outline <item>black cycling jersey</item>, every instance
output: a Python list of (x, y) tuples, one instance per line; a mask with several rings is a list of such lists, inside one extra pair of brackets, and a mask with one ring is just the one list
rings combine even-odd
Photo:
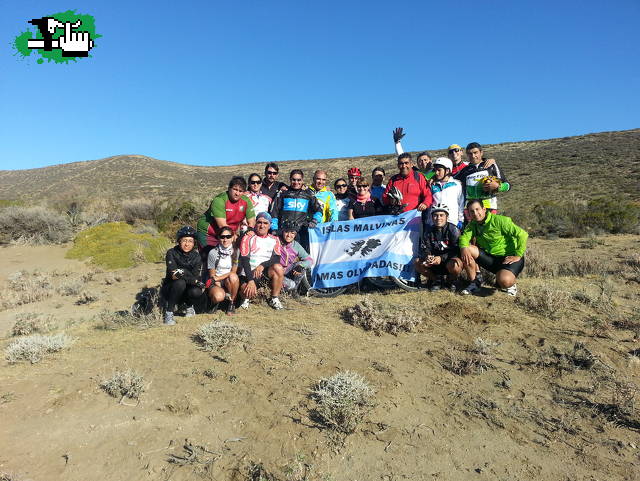
[(202, 280), (202, 260), (200, 254), (196, 248), (187, 253), (183, 252), (177, 245), (166, 252), (166, 273), (165, 282), (172, 281), (172, 273), (177, 269), (183, 269), (182, 279), (186, 281), (187, 285), (193, 285)]
[(382, 214), (384, 209), (382, 204), (378, 198), (371, 197), (367, 202), (363, 203), (353, 199), (349, 202), (348, 209), (352, 209), (354, 218), (357, 219), (371, 216), (380, 215)]
[(438, 228), (434, 225), (425, 225), (420, 244), (420, 257), (424, 258), (430, 255), (435, 256), (440, 256), (443, 263), (452, 258), (457, 256), (459, 251), (458, 244), (458, 239), (460, 235), (459, 229), (448, 221), (444, 227)]
[(294, 224), (298, 226), (307, 226), (310, 220), (313, 219), (318, 223), (322, 223), (322, 207), (312, 190), (308, 189), (302, 189), (296, 190), (291, 189), (279, 192), (272, 204), (271, 214), (273, 218), (271, 229), (276, 230), (286, 222)]
[(275, 181), (270, 187), (263, 181), (260, 191), (264, 194), (268, 195), (271, 199), (275, 199), (276, 196), (282, 187), (287, 185), (284, 183), (279, 181)]

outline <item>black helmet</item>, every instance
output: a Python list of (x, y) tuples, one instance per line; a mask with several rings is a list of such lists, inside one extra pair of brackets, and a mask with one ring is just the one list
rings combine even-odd
[(299, 232), (300, 226), (296, 223), (288, 220), (283, 222), (279, 230), (281, 234), (282, 233), (289, 231)]
[(186, 237), (193, 237), (195, 241), (196, 234), (196, 230), (190, 226), (184, 226), (177, 231), (176, 237), (176, 241), (179, 241), (181, 238)]

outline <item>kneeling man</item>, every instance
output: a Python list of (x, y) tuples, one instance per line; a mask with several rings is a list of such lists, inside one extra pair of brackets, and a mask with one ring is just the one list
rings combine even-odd
[[(470, 281), (467, 287), (460, 292), (464, 295), (471, 294), (479, 289), (480, 285), (476, 281), (477, 264), (482, 267), (496, 274), (496, 283), (499, 288), (511, 296), (515, 296), (517, 292), (516, 279), (524, 267), (524, 257), (528, 235), (526, 231), (514, 224), (510, 217), (490, 213), (480, 199), (474, 199), (468, 202), (467, 207), (471, 221), (465, 228), (459, 239), (460, 255)], [(471, 245), (472, 238), (476, 238), (476, 245)]]
[(284, 308), (278, 297), (283, 286), (284, 270), (280, 263), (281, 251), (281, 244), (279, 238), (269, 233), (271, 226), (271, 216), (264, 211), (256, 216), (255, 232), (248, 231), (243, 237), (240, 243), (240, 253), (239, 262), (242, 272), (240, 289), (244, 299), (240, 307), (247, 309), (251, 300), (257, 296), (257, 282), (262, 279), (270, 284), (271, 296), (268, 302), (273, 309), (280, 309)]
[(432, 223), (425, 226), (420, 245), (420, 256), (415, 261), (415, 269), (429, 279), (428, 287), (430, 291), (437, 291), (444, 287), (454, 288), (454, 283), (463, 268), (462, 262), (458, 256), (458, 241), (461, 231), (453, 224), (448, 222), (449, 212), (447, 205), (441, 203), (434, 206), (430, 212)]

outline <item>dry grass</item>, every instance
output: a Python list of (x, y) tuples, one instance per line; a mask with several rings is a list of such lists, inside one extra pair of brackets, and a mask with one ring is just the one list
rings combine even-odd
[(100, 382), (100, 388), (113, 397), (120, 397), (122, 401), (125, 397), (139, 400), (140, 395), (145, 391), (144, 381), (144, 377), (132, 369), (124, 371), (116, 371), (113, 376), (107, 378)]
[(122, 202), (122, 214), (126, 223), (132, 223), (138, 220), (153, 220), (156, 214), (157, 208), (157, 204), (153, 200), (147, 199), (127, 199)]
[(535, 365), (544, 368), (551, 368), (559, 374), (566, 372), (573, 372), (578, 369), (589, 370), (597, 366), (603, 367), (604, 365), (582, 342), (576, 342), (570, 350), (561, 350), (553, 346), (539, 352)]
[(491, 362), (494, 358), (493, 350), (497, 344), (491, 341), (480, 338), (476, 338), (473, 344), (461, 350), (450, 350), (442, 361), (441, 364), (443, 368), (457, 375), (462, 376), (473, 374), (480, 374), (485, 372), (493, 367)]
[(563, 314), (570, 296), (569, 293), (561, 288), (549, 284), (537, 283), (522, 289), (516, 299), (516, 303), (528, 311), (551, 319), (557, 319)]
[(525, 277), (539, 277), (537, 278), (552, 277), (558, 274), (558, 267), (548, 255), (544, 249), (537, 247), (529, 246), (525, 255), (526, 263), (526, 268), (523, 273)]
[(12, 336), (24, 336), (33, 334), (46, 332), (52, 329), (53, 325), (53, 316), (49, 315), (33, 313), (20, 313), (15, 316), (16, 321), (11, 332)]
[(47, 354), (57, 352), (69, 346), (72, 341), (70, 337), (65, 334), (47, 335), (42, 335), (37, 334), (26, 337), (21, 337), (12, 342), (5, 350), (5, 357), (8, 362), (12, 364), (22, 361), (28, 361), (32, 363), (36, 363), (42, 360)]
[(564, 276), (569, 276), (584, 277), (590, 275), (599, 275), (606, 274), (606, 269), (603, 263), (599, 260), (594, 258), (580, 257), (573, 257), (569, 262), (562, 264), (559, 268), (559, 275)]
[(373, 300), (368, 296), (364, 296), (362, 301), (349, 308), (345, 309), (341, 314), (343, 319), (349, 323), (380, 335), (383, 331), (396, 335), (400, 332), (412, 332), (423, 320), (414, 314), (414, 310), (405, 309), (394, 305), (393, 310), (381, 303)]
[(9, 275), (7, 286), (0, 289), (0, 306), (4, 309), (9, 309), (18, 306), (36, 302), (51, 296), (53, 292), (52, 278), (50, 274), (41, 272), (36, 270), (31, 273), (24, 271), (19, 271)]
[(98, 315), (96, 328), (104, 330), (115, 330), (125, 328), (149, 329), (149, 328), (161, 326), (163, 322), (163, 315), (160, 307), (155, 304), (149, 313), (140, 313), (134, 314), (128, 311), (115, 311), (103, 310)]
[(344, 434), (349, 434), (354, 432), (358, 424), (362, 419), (367, 409), (371, 404), (374, 395), (374, 391), (366, 380), (357, 373), (349, 371), (341, 371), (328, 378), (322, 379), (315, 385), (311, 392), (311, 397), (316, 403), (316, 408), (311, 415), (325, 426)]
[(0, 231), (7, 241), (20, 244), (58, 244), (68, 241), (72, 235), (71, 226), (67, 218), (63, 215), (39, 206), (32, 207), (10, 206), (0, 210)]
[(239, 343), (247, 343), (251, 335), (250, 331), (239, 326), (228, 322), (215, 321), (201, 326), (193, 335), (194, 341), (200, 344), (205, 351), (217, 351), (222, 350)]

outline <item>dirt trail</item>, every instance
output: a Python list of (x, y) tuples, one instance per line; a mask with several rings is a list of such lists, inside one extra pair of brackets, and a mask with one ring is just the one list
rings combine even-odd
[[(640, 420), (638, 409), (612, 413), (603, 403), (613, 378), (640, 385), (640, 361), (629, 355), (640, 346), (632, 330), (612, 328), (599, 337), (584, 319), (599, 312), (571, 299), (559, 321), (526, 311), (512, 299), (497, 292), (485, 297), (463, 298), (446, 292), (441, 294), (392, 292), (375, 294), (375, 299), (390, 306), (412, 304), (425, 320), (417, 332), (379, 336), (343, 322), (339, 313), (363, 298), (355, 293), (332, 299), (287, 300), (288, 310), (276, 313), (262, 303), (236, 315), (233, 321), (251, 331), (251, 343), (214, 355), (200, 350), (190, 337), (200, 325), (222, 316), (204, 315), (181, 319), (175, 328), (96, 330), (96, 317), (103, 308), (113, 311), (130, 307), (134, 294), (146, 284), (152, 285), (162, 276), (163, 265), (146, 265), (110, 274), (63, 258), (65, 248), (3, 248), (2, 283), (13, 269), (69, 270), (68, 279), (92, 271), (86, 287), (100, 294), (94, 303), (75, 305), (76, 296), (55, 295), (38, 302), (0, 311), (2, 348), (11, 342), (8, 332), (19, 312), (49, 313), (75, 341), (71, 348), (32, 365), (0, 363), (0, 473), (14, 473), (16, 480), (188, 480), (193, 479), (244, 480), (250, 463), (260, 463), (278, 479), (297, 480), (635, 480), (640, 478), (640, 430), (623, 422)], [(363, 375), (376, 390), (375, 404), (354, 433), (342, 440), (331, 434), (313, 418), (309, 389), (318, 380), (339, 370), (353, 370)], [(578, 255), (595, 261), (618, 253), (611, 270), (621, 272), (626, 251), (637, 244), (639, 236), (617, 236), (588, 250), (576, 239), (544, 242), (544, 250), (563, 263)], [(112, 399), (97, 384), (116, 370), (129, 367), (143, 374), (146, 388), (139, 401)], [(445, 369), (452, 357), (463, 357), (478, 337), (492, 342), (490, 365), (486, 372), (462, 376)], [(598, 360), (593, 367), (562, 370), (541, 358), (552, 348), (568, 354), (581, 341)], [(628, 281), (614, 284), (614, 307), (625, 316), (640, 307), (638, 282)], [(558, 288), (584, 292), (600, 278), (590, 274), (584, 278), (562, 277), (544, 281)], [(207, 448), (196, 462), (182, 466), (168, 462), (171, 455), (185, 456), (184, 443)], [(527, 278), (518, 282), (523, 293), (541, 280)], [(608, 402), (615, 405), (615, 390)], [(579, 401), (599, 399), (601, 404)]]

